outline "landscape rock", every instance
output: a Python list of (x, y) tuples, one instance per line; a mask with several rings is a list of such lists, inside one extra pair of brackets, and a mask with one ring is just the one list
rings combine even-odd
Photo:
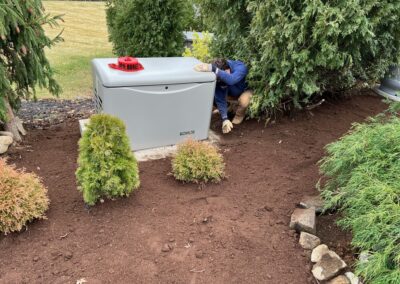
[(315, 263), (321, 260), (322, 256), (329, 251), (329, 249), (327, 245), (323, 244), (318, 246), (312, 251), (311, 257), (311, 261), (314, 263)]
[(0, 154), (2, 154), (6, 153), (9, 147), (8, 145), (4, 145), (0, 144)]
[(13, 138), (9, 136), (0, 136), (0, 154), (6, 153), (9, 147), (13, 142)]
[(0, 144), (6, 145), (8, 146), (12, 144), (13, 142), (13, 138), (9, 136), (0, 136)]
[(300, 236), (299, 243), (302, 247), (304, 249), (308, 250), (312, 250), (319, 245), (320, 245), (321, 241), (320, 240), (317, 236), (310, 234), (306, 232), (301, 232)]
[(328, 282), (328, 284), (351, 284), (349, 280), (346, 276), (342, 275), (339, 275), (341, 276), (336, 277)]
[(367, 263), (369, 261), (370, 253), (366, 251), (364, 251), (360, 253), (359, 258), (360, 263)]
[(361, 284), (361, 281), (359, 279), (354, 273), (350, 272), (346, 272), (345, 275), (347, 277), (351, 284)]
[(331, 279), (339, 274), (341, 270), (347, 267), (346, 263), (334, 252), (333, 251), (329, 251), (324, 254), (323, 254), (321, 259), (313, 266), (312, 273), (315, 278), (319, 281), (326, 281)]
[(314, 208), (315, 212), (317, 213), (321, 213), (323, 210), (324, 206), (324, 202), (321, 196), (320, 195), (317, 195), (313, 196), (307, 196), (298, 204), (303, 208), (309, 209)]
[(14, 135), (10, 132), (6, 131), (0, 131), (0, 136), (8, 136), (14, 139)]
[(296, 208), (291, 217), (290, 226), (291, 229), (294, 229), (299, 232), (307, 232), (315, 235), (316, 231), (316, 219), (315, 210), (312, 208), (308, 209), (304, 209)]
[(22, 120), (17, 117), (15, 118), (16, 120), (16, 125), (19, 132), (24, 136), (27, 134), (25, 129), (24, 128)]

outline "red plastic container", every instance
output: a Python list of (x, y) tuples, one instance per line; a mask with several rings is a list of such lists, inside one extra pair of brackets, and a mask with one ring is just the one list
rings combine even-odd
[(144, 70), (144, 68), (139, 62), (137, 58), (131, 57), (121, 57), (119, 58), (118, 59), (118, 64), (113, 64), (115, 63), (109, 64), (109, 66), (110, 68), (118, 70), (125, 72), (135, 72), (139, 71)]

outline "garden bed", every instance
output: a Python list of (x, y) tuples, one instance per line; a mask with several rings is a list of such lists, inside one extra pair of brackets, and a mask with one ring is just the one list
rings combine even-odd
[[(184, 185), (178, 182), (169, 174), (171, 170), (169, 159), (140, 163), (141, 188), (129, 198), (98, 204), (89, 211), (84, 207), (81, 194), (76, 190), (77, 142), (80, 137), (77, 119), (69, 119), (43, 130), (31, 129), (22, 146), (11, 150), (9, 160), (38, 174), (48, 188), (51, 202), (47, 220), (34, 222), (23, 233), (0, 236), (0, 283), (74, 283), (83, 277), (90, 283), (126, 283), (134, 279), (141, 283), (313, 283), (309, 259), (298, 244), (298, 236), (289, 230), (288, 224), (293, 209), (303, 196), (316, 193), (315, 185), (319, 177), (317, 163), (324, 155), (323, 147), (343, 135), (349, 128), (352, 122), (364, 120), (367, 116), (376, 114), (385, 109), (378, 96), (356, 96), (333, 103), (328, 102), (311, 112), (304, 112), (282, 120), (265, 128), (263, 122), (248, 121), (234, 130), (233, 134), (223, 137), (220, 146), (226, 161), (228, 178), (219, 185), (209, 185), (202, 188), (191, 184)], [(335, 229), (323, 228), (335, 219), (331, 216), (328, 223), (325, 217), (317, 231), (324, 241), (332, 242), (332, 247), (344, 246), (343, 250), (336, 251), (346, 260), (350, 260), (349, 235)], [(220, 123), (214, 119), (212, 127), (219, 131)]]

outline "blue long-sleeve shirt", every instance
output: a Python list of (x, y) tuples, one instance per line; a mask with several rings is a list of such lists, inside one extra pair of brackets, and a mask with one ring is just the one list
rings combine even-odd
[(228, 119), (228, 108), (226, 99), (227, 95), (235, 97), (239, 97), (248, 87), (245, 79), (248, 73), (248, 68), (243, 62), (239, 61), (228, 60), (228, 64), (230, 68), (230, 73), (219, 69), (218, 68), (215, 72), (218, 80), (217, 83), (215, 95), (215, 102), (220, 113), (222, 120)]

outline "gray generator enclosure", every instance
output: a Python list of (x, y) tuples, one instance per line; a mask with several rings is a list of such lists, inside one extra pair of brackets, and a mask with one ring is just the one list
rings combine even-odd
[(143, 65), (144, 70), (135, 72), (126, 72), (109, 68), (109, 63), (117, 63), (117, 59), (96, 59), (92, 60), (93, 74), (93, 88), (95, 105), (98, 113), (105, 113), (113, 115), (123, 120), (126, 125), (128, 135), (130, 139), (132, 150), (139, 150), (164, 146), (174, 145), (189, 137), (198, 140), (207, 139), (210, 123), (216, 80), (215, 74), (211, 72), (196, 72), (192, 68), (200, 62), (194, 58), (180, 58), (139, 58), (139, 62)]
[(400, 67), (398, 66), (392, 66), (382, 81), (380, 86), (379, 87), (376, 91), (380, 94), (386, 97), (396, 101), (400, 101)]

